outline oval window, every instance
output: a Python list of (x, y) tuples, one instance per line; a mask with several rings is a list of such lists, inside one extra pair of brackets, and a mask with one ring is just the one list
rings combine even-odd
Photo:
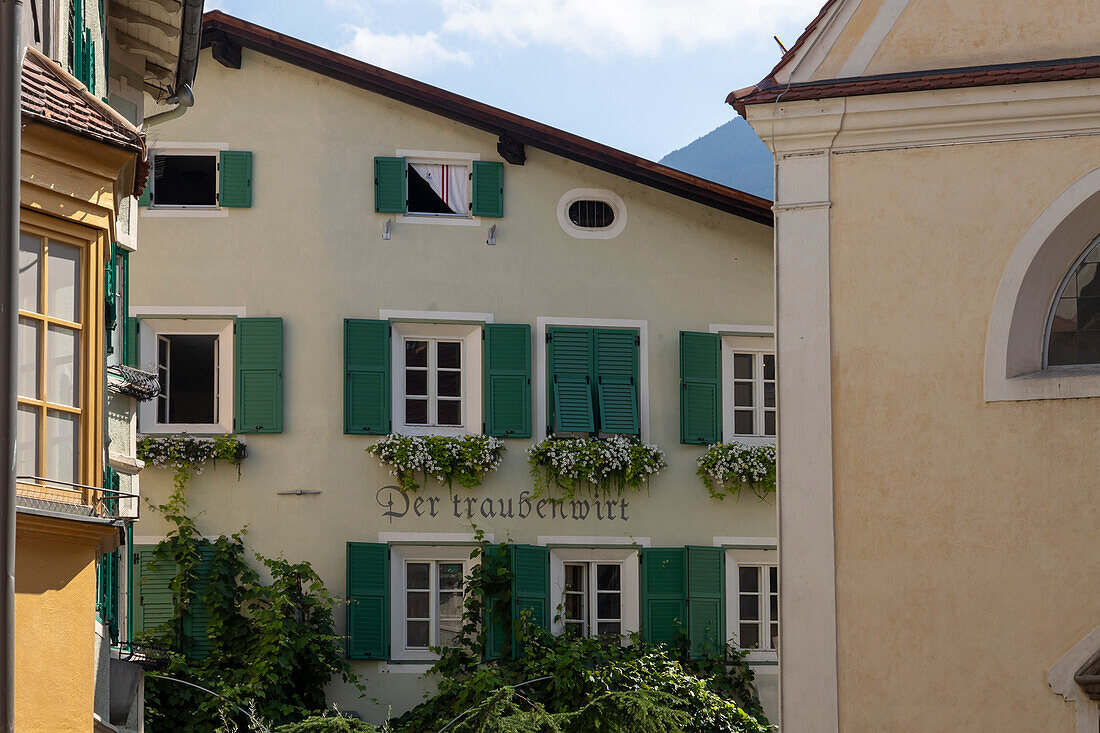
[(591, 199), (579, 199), (571, 203), (568, 209), (568, 215), (571, 222), (578, 227), (589, 229), (601, 229), (610, 227), (615, 222), (615, 212), (613, 207), (606, 201)]

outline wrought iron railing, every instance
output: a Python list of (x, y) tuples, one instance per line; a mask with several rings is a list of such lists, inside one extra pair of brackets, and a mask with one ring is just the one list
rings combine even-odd
[(138, 519), (140, 512), (139, 495), (116, 490), (36, 476), (17, 476), (16, 500), (18, 506), (80, 516), (116, 519)]

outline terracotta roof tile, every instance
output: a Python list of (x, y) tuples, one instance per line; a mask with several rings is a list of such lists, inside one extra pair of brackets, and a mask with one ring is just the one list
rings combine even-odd
[(105, 104), (91, 95), (80, 83), (57, 64), (29, 46), (25, 52), (21, 75), (21, 112), (23, 117), (66, 130), (82, 136), (141, 153), (144, 159), (144, 138), (141, 132)]
[(819, 99), (887, 93), (919, 91), (1100, 78), (1100, 56), (1078, 58), (993, 65), (827, 80), (784, 86), (776, 84), (770, 77), (752, 88), (731, 93), (726, 100), (743, 115), (746, 106), (750, 104)]

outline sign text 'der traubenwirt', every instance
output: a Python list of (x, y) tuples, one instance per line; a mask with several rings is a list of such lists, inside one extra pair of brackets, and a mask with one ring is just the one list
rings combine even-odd
[(623, 498), (610, 499), (564, 500), (552, 500), (545, 498), (533, 498), (530, 491), (521, 491), (518, 497), (469, 497), (458, 494), (444, 496), (411, 494), (396, 486), (384, 486), (377, 491), (376, 500), (382, 510), (381, 515), (393, 523), (395, 519), (434, 518), (473, 520), (483, 519), (552, 520), (619, 522), (629, 522), (629, 502)]

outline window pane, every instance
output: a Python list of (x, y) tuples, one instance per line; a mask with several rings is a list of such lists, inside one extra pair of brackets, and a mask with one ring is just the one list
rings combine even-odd
[(1100, 278), (1098, 278), (1098, 264), (1085, 262), (1080, 265), (1077, 271), (1077, 294), (1084, 296), (1096, 296), (1100, 295)]
[(778, 593), (778, 568), (773, 566), (769, 568), (769, 588), (772, 593)]
[(412, 366), (427, 367), (427, 341), (405, 340), (405, 346), (406, 350), (405, 359), (406, 366)]
[(565, 586), (567, 591), (581, 591), (585, 588), (584, 574), (585, 566), (578, 564), (566, 564), (564, 568), (565, 578)]
[(406, 399), (406, 423), (416, 425), (423, 425), (428, 423), (427, 411), (427, 399)]
[(406, 646), (410, 648), (426, 648), (429, 644), (429, 635), (430, 621), (407, 621), (407, 633)]
[(1100, 330), (1100, 297), (1082, 297), (1077, 299), (1077, 313), (1078, 317), (1077, 330), (1094, 331)]
[(69, 482), (75, 482), (77, 475), (77, 455), (78, 421), (76, 415), (52, 410), (47, 412), (46, 423), (45, 466), (44, 477)]
[(406, 568), (406, 587), (410, 589), (428, 589), (430, 576), (430, 563), (407, 563)]
[(759, 626), (756, 624), (740, 624), (740, 646), (744, 649), (754, 649), (759, 647)]
[(460, 426), (462, 423), (461, 410), (461, 402), (453, 400), (440, 400), (437, 405), (438, 415), (438, 424), (442, 426)]
[(41, 324), (33, 319), (19, 318), (17, 351), (18, 359), (17, 395), (38, 399), (40, 395), (39, 360), (41, 345)]
[(448, 647), (456, 646), (458, 637), (461, 630), (462, 622), (460, 619), (441, 619), (439, 625), (439, 646)]
[(753, 354), (734, 354), (734, 379), (752, 379), (754, 370), (753, 367)]
[(437, 373), (438, 389), (438, 396), (461, 397), (461, 372), (447, 371), (441, 371)]
[(1086, 364), (1093, 364), (1100, 363), (1100, 333), (1077, 332), (1077, 363)]
[(1048, 348), (1048, 364), (1053, 366), (1060, 365), (1067, 365), (1076, 363), (1076, 337), (1074, 332), (1064, 332), (1062, 333), (1051, 333)]
[(1062, 298), (1058, 301), (1051, 327), (1052, 332), (1072, 331), (1076, 329), (1077, 325), (1077, 302), (1076, 298)]
[(565, 597), (564, 609), (565, 613), (565, 618), (579, 620), (585, 618), (584, 601), (584, 596), (580, 593), (567, 593)]
[(441, 590), (456, 589), (461, 589), (462, 583), (462, 572), (463, 568), (461, 563), (441, 563), (439, 566), (439, 587)]
[(427, 396), (427, 371), (423, 369), (407, 369), (405, 373), (405, 395), (412, 395)]
[(437, 345), (437, 367), (444, 369), (457, 369), (461, 367), (461, 342), (439, 342)]
[(775, 619), (778, 618), (778, 596), (771, 593), (769, 601), (769, 610), (771, 618)]
[(754, 406), (753, 391), (754, 386), (752, 382), (746, 383), (739, 382), (734, 384), (734, 402), (735, 406), (744, 407), (750, 407)]
[(597, 590), (621, 590), (620, 566), (616, 564), (602, 564), (597, 566)]
[(81, 253), (78, 247), (49, 240), (47, 262), (48, 270), (48, 307), (47, 314), (54, 317), (76, 322), (80, 322), (80, 269)]
[(79, 397), (79, 332), (66, 327), (51, 325), (48, 330), (46, 381), (46, 399), (51, 402), (73, 406), (77, 406)]
[(767, 411), (764, 415), (764, 435), (773, 436), (776, 434), (776, 413), (773, 411)]
[(443, 592), (439, 594), (439, 614), (440, 618), (461, 618), (463, 610), (463, 597), (461, 593), (455, 592)]
[(18, 275), (18, 308), (34, 312), (42, 312), (39, 304), (40, 290), (40, 274), (41, 238), (35, 235), (21, 233), (19, 244)]
[(29, 476), (38, 475), (38, 439), (39, 413), (38, 409), (27, 406), (19, 406), (17, 417), (16, 470), (17, 476)]
[(616, 619), (620, 618), (621, 612), (621, 595), (618, 593), (610, 593), (606, 592), (597, 594), (597, 617), (603, 619)]
[(600, 636), (621, 635), (621, 623), (617, 622), (600, 622), (597, 626), (597, 632)]
[(584, 636), (584, 627), (582, 623), (566, 623), (564, 628), (565, 636), (575, 638)]
[(759, 620), (760, 616), (759, 599), (757, 595), (748, 595), (742, 594), (739, 600), (740, 610), (739, 617), (744, 620)]
[(212, 334), (195, 335), (174, 335), (166, 337), (169, 342), (168, 422), (188, 424), (213, 424), (216, 420), (215, 409), (217, 336)]
[(424, 591), (407, 591), (406, 616), (411, 619), (424, 619), (430, 617), (430, 597), (428, 592)]
[(740, 592), (757, 592), (759, 589), (759, 571), (757, 567), (751, 566), (743, 566), (738, 568), (739, 576), (739, 588)]
[(752, 411), (738, 410), (734, 412), (734, 430), (736, 434), (745, 435), (750, 435), (754, 434), (754, 420)]
[(774, 382), (769, 382), (764, 384), (764, 407), (775, 407), (775, 397), (776, 391)]
[(209, 154), (195, 155), (177, 155), (159, 154), (153, 157), (153, 204), (159, 206), (173, 206), (196, 205), (213, 206), (217, 204), (216, 187), (218, 157)]
[(775, 380), (775, 356), (771, 354), (765, 354), (763, 357), (763, 362), (764, 366), (763, 371), (763, 378), (766, 380)]

